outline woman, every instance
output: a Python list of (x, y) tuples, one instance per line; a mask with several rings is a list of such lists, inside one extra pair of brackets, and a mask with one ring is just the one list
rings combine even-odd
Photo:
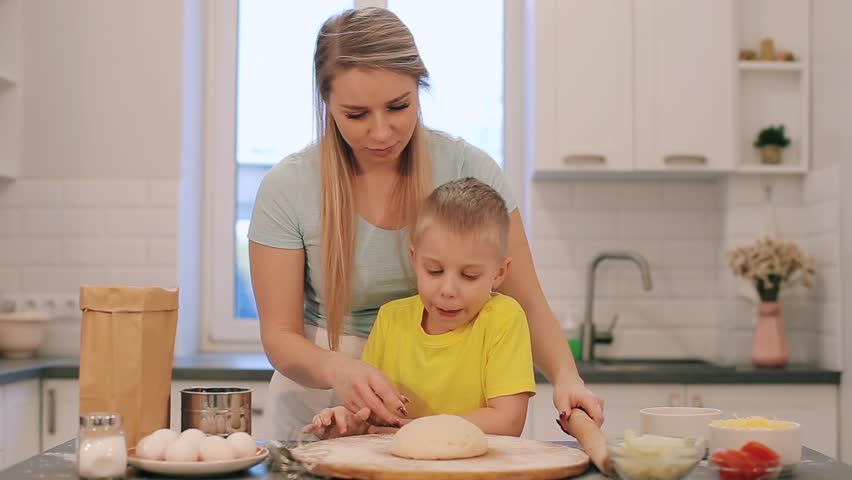
[(249, 231), (250, 266), (264, 349), (276, 371), (270, 385), (269, 409), (277, 439), (293, 439), (320, 409), (340, 403), (354, 412), (369, 406), (374, 423), (398, 427), (406, 400), (382, 373), (357, 359), (381, 304), (416, 293), (404, 250), (408, 226), (413, 223), (419, 204), (435, 186), (470, 175), (494, 187), (504, 198), (511, 213), (509, 256), (513, 259), (513, 269), (500, 291), (515, 298), (524, 308), (529, 319), (535, 364), (554, 385), (554, 403), (564, 426), (570, 408), (581, 406), (601, 425), (603, 402), (583, 386), (567, 344), (539, 286), (519, 213), (500, 169), (488, 155), (461, 140), (424, 128), (419, 114), (419, 87), (428, 87), (428, 74), (409, 30), (392, 12), (378, 8), (351, 9), (327, 20), (318, 34), (314, 62), (319, 142), (287, 158), (269, 171), (259, 189)]

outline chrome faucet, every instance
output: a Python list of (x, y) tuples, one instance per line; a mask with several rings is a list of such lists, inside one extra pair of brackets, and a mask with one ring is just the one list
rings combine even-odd
[(596, 342), (603, 343), (612, 343), (612, 329), (616, 322), (605, 332), (597, 335), (594, 323), (593, 309), (595, 290), (595, 276), (598, 265), (606, 260), (629, 260), (635, 263), (640, 270), (643, 286), (646, 291), (652, 290), (652, 282), (648, 262), (640, 253), (632, 251), (604, 251), (597, 254), (590, 263), (587, 274), (585, 312), (585, 316), (581, 331), (582, 361), (589, 361), (594, 359), (594, 346)]

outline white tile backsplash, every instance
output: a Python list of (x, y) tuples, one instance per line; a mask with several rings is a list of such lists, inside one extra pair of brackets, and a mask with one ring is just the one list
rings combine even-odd
[(144, 180), (111, 180), (70, 180), (63, 183), (62, 188), (64, 202), (69, 206), (106, 208), (111, 207), (129, 207), (133, 206), (144, 207), (148, 202), (148, 182)]
[(163, 239), (149, 239), (147, 242), (147, 264), (154, 266), (172, 266), (177, 265), (178, 257), (176, 242), (171, 238)]
[(48, 267), (30, 266), (20, 269), (21, 281), (20, 292), (34, 293), (51, 292), (57, 292), (71, 294), (78, 292), (81, 285), (90, 284), (107, 284), (107, 271), (112, 267), (96, 267), (69, 265)]
[(142, 286), (172, 286), (176, 283), (177, 253), (177, 180), (101, 179), (35, 180), (21, 179), (0, 187), (0, 287), (3, 293), (53, 293), (76, 294), (82, 284), (123, 283)]
[(111, 210), (107, 212), (106, 221), (106, 230), (109, 235), (122, 235), (165, 236), (176, 239), (177, 231), (177, 221), (178, 213), (176, 208), (169, 209), (146, 209), (117, 211)]
[(20, 212), (16, 210), (6, 209), (0, 211), (0, 236), (8, 236), (20, 233), (22, 229), (22, 222)]
[(80, 237), (78, 238), (67, 238), (63, 240), (63, 254), (62, 263), (71, 265), (94, 266), (104, 266), (108, 267), (120, 265), (133, 266), (146, 264), (147, 256), (146, 239), (131, 237), (122, 238), (102, 237)]
[(59, 206), (63, 204), (62, 193), (62, 182), (55, 180), (44, 180), (20, 179), (13, 182), (0, 184), (0, 207), (27, 207), (50, 206)]
[(718, 183), (714, 181), (684, 181), (680, 182), (670, 181), (663, 182), (663, 208), (667, 211), (675, 211), (684, 210), (696, 212), (705, 211), (718, 211), (720, 199)]
[(104, 233), (105, 229), (104, 211), (79, 209), (75, 210), (53, 208), (55, 209), (22, 209), (23, 220), (21, 231), (24, 235), (41, 236), (78, 235), (84, 234), (91, 235), (99, 235)]
[(617, 210), (621, 211), (652, 210), (660, 210), (663, 203), (663, 189), (661, 184), (646, 182), (590, 182), (576, 184), (573, 189), (574, 199), (572, 206), (578, 211), (588, 212)]
[[(615, 314), (620, 315), (613, 346), (599, 346), (598, 353), (605, 356), (670, 358), (685, 357), (709, 358), (728, 363), (749, 363), (753, 330), (756, 320), (756, 295), (753, 286), (730, 274), (726, 253), (733, 247), (751, 243), (771, 230), (783, 238), (795, 241), (819, 262), (815, 287), (811, 290), (797, 284), (784, 289), (782, 295), (783, 311), (790, 336), (792, 362), (838, 362), (836, 350), (823, 351), (839, 329), (839, 212), (835, 170), (827, 168), (804, 177), (782, 177), (732, 176), (713, 180), (586, 181), (555, 183), (532, 183), (532, 197), (539, 199), (534, 205), (531, 228), (533, 251), (546, 295), (561, 320), (569, 316), (580, 322), (584, 313), (585, 271), (591, 259), (602, 250), (633, 249), (645, 255), (650, 262), (654, 287), (650, 293), (643, 290), (637, 267), (627, 262), (606, 262), (598, 268), (594, 321), (605, 329)], [(767, 196), (766, 185), (771, 185), (771, 196)], [(840, 363), (822, 363), (836, 368)]]
[(148, 206), (175, 207), (177, 209), (179, 197), (179, 181), (170, 179), (153, 179), (148, 182)]

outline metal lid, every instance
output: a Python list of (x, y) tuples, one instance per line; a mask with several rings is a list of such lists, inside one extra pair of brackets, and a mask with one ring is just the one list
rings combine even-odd
[(88, 428), (97, 427), (103, 427), (107, 426), (112, 427), (120, 427), (122, 423), (122, 418), (119, 413), (109, 412), (95, 412), (79, 416), (79, 426)]

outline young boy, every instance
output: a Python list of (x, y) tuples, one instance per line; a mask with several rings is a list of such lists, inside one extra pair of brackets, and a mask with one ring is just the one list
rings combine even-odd
[[(407, 406), (407, 419), (436, 414), (460, 415), (475, 424), (485, 433), (518, 436), (523, 430), (529, 398), (536, 393), (528, 325), (523, 310), (513, 298), (491, 292), (504, 281), (511, 260), (507, 255), (510, 219), (504, 201), (496, 191), (475, 179), (467, 178), (441, 185), (427, 198), (411, 233), (410, 255), (417, 282), (418, 295), (387, 303), (381, 307), (361, 358), (382, 371), (410, 401)], [(340, 406), (321, 411), (303, 431), (324, 438), (367, 433), (369, 408), (353, 413)]]

